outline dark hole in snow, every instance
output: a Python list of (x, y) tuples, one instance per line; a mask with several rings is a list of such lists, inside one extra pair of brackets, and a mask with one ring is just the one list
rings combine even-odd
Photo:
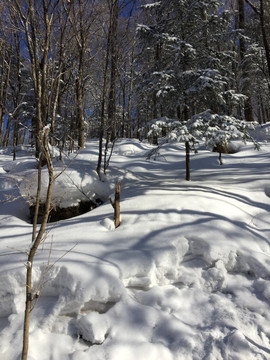
[(77, 334), (78, 338), (79, 336), (79, 341), (83, 344), (89, 347), (96, 345), (102, 345), (105, 340), (106, 340), (109, 335), (110, 334), (106, 333), (104, 339), (104, 341), (100, 342), (92, 342), (90, 341), (85, 339), (82, 334)]
[[(56, 222), (60, 220), (63, 220), (78, 216), (90, 211), (103, 204), (103, 203), (100, 199), (96, 199), (94, 200), (82, 201), (78, 203), (78, 205), (65, 208), (60, 208), (59, 206), (55, 206), (51, 209), (50, 214), (48, 220), (48, 222)], [(40, 203), (37, 223), (41, 223), (43, 219), (45, 210), (45, 204), (41, 204)], [(35, 210), (36, 205), (32, 205), (29, 207), (30, 213), (31, 222), (34, 222), (33, 221)]]
[(81, 312), (84, 313), (95, 311), (101, 314), (105, 313), (113, 307), (116, 303), (116, 301), (110, 301), (106, 302), (90, 300), (91, 301), (86, 302), (82, 308), (81, 307)]

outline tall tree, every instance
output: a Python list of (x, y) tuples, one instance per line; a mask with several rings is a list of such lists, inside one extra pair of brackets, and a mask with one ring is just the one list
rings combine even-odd
[[(102, 87), (100, 94), (99, 110), (97, 112), (100, 126), (99, 133), (99, 154), (97, 166), (97, 171), (100, 176), (101, 172), (103, 159), (103, 172), (106, 172), (109, 163), (110, 155), (110, 143), (116, 139), (121, 134), (123, 119), (125, 116), (125, 108), (126, 106), (130, 117), (131, 113), (131, 93), (133, 86), (134, 68), (135, 56), (128, 53), (127, 49), (131, 49), (130, 45), (131, 37), (130, 33), (133, 33), (133, 41), (134, 39), (135, 27), (130, 25), (129, 17), (133, 14), (135, 0), (126, 1), (112, 0), (114, 1), (105, 0), (104, 5), (105, 15), (103, 15), (107, 20), (106, 26), (103, 27), (104, 47), (102, 53), (104, 58), (102, 75)], [(123, 11), (126, 6), (131, 6), (128, 15), (123, 16)], [(104, 154), (103, 151), (103, 138), (106, 138)], [(128, 74), (122, 70), (128, 68), (131, 72)], [(125, 96), (121, 96), (121, 90), (125, 92)], [(132, 64), (128, 64), (132, 57)], [(126, 85), (128, 81), (128, 92)], [(118, 110), (122, 109), (122, 113)]]
[(270, 4), (268, 0), (260, 0), (260, 21), (262, 33), (263, 40), (268, 68), (268, 73), (270, 79), (270, 34), (269, 36), (270, 30)]
[(242, 91), (247, 97), (244, 108), (244, 116), (247, 121), (254, 121), (253, 114), (253, 109), (251, 100), (250, 87), (249, 66), (250, 64), (246, 56), (246, 50), (245, 29), (246, 25), (245, 24), (245, 0), (238, 0), (238, 26), (240, 31), (239, 48), (241, 70), (242, 80), (241, 78), (242, 87)]
[(43, 126), (47, 124), (49, 120), (49, 98), (48, 79), (50, 55), (50, 50), (53, 28), (54, 13), (58, 5), (60, 0), (55, 1), (53, 6), (50, 1), (35, 2), (32, 0), (27, 0), (23, 1), (15, 0), (13, 9), (18, 16), (23, 27), (31, 64), (33, 85), (35, 93), (36, 105), (35, 103), (36, 112), (35, 116), (32, 120), (32, 127), (35, 135), (36, 147), (36, 156), (38, 159), (41, 152), (42, 140), (42, 132)]
[(7, 114), (7, 108), (9, 89), (11, 70), (12, 55), (13, 49), (11, 45), (12, 31), (10, 27), (6, 26), (5, 19), (7, 16), (7, 10), (5, 2), (0, 3), (0, 10), (1, 14), (0, 19), (0, 144), (2, 145), (5, 117)]
[(84, 103), (88, 77), (87, 70), (91, 61), (91, 57), (95, 56), (95, 52), (91, 46), (90, 39), (91, 35), (93, 36), (91, 29), (94, 23), (94, 19), (96, 15), (95, 10), (95, 0), (76, 0), (71, 3), (72, 11), (70, 18), (71, 28), (76, 44), (76, 58), (77, 64), (75, 70), (76, 71), (75, 80), (76, 85), (75, 90), (77, 106), (76, 107), (76, 116), (77, 120), (75, 126), (78, 130), (78, 147), (83, 149), (85, 141), (85, 116), (84, 112), (85, 108), (85, 103)]
[(270, 34), (269, 36), (270, 30), (270, 4), (269, 0), (258, 0), (260, 4), (255, 5), (254, 3), (249, 0), (245, 0), (245, 3), (247, 3), (259, 17), (260, 21), (260, 25), (265, 53), (268, 69), (268, 74), (270, 78)]

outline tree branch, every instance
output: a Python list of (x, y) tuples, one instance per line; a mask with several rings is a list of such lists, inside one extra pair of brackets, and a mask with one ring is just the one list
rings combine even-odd
[(257, 15), (260, 15), (260, 12), (250, 0), (245, 0), (245, 1), (254, 11)]

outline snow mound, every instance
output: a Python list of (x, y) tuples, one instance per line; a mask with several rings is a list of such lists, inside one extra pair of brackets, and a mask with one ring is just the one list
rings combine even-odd
[(24, 173), (26, 170), (31, 169), (36, 169), (37, 167), (37, 161), (34, 159), (29, 160), (29, 158), (25, 158), (24, 160), (23, 158), (18, 160), (12, 161), (10, 161), (4, 164), (3, 168), (7, 173), (18, 174), (22, 172)]
[[(52, 195), (52, 204), (61, 208), (65, 208), (75, 206), (81, 201), (94, 200), (98, 199), (102, 202), (106, 201), (111, 191), (111, 187), (109, 183), (100, 181), (96, 172), (93, 170), (86, 173), (75, 169), (69, 170), (69, 169), (65, 171), (55, 180)], [(20, 187), (20, 192), (25, 199), (32, 204), (35, 202), (37, 185), (37, 172), (30, 171), (26, 173)], [(45, 202), (46, 198), (46, 191), (48, 183), (48, 174), (46, 169), (42, 169), (42, 183), (41, 202)], [(61, 172), (63, 169), (56, 169), (56, 174)]]
[(21, 272), (14, 271), (10, 271), (8, 274), (4, 273), (0, 274), (0, 294), (1, 298), (0, 307), (0, 318), (7, 317), (14, 313), (17, 314), (24, 310), (23, 301), (24, 303), (24, 292), (23, 285), (25, 281), (25, 275)]
[(135, 139), (129, 140), (126, 139), (122, 140), (121, 139), (116, 142), (114, 149), (114, 153), (118, 155), (127, 156), (134, 155), (139, 153), (143, 153), (147, 151), (149, 151), (150, 146)]
[(77, 318), (76, 325), (78, 333), (84, 340), (88, 341), (93, 344), (99, 344), (103, 343), (107, 335), (110, 325), (109, 321), (106, 315), (95, 312), (90, 313), (81, 315)]

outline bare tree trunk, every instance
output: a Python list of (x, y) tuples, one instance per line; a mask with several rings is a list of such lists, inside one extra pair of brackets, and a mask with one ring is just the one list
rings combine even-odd
[(3, 147), (4, 147), (8, 146), (10, 134), (11, 122), (11, 116), (9, 116), (7, 120), (6, 127), (4, 134), (3, 141)]
[[(26, 282), (26, 291), (25, 314), (24, 319), (23, 340), (23, 344), (21, 360), (27, 360), (28, 355), (29, 343), (29, 335), (30, 319), (32, 308), (32, 302), (35, 297), (35, 294), (33, 294), (32, 285), (32, 280), (33, 264), (36, 252), (39, 246), (44, 235), (50, 211), (52, 191), (54, 182), (53, 167), (50, 157), (48, 143), (49, 129), (46, 129), (43, 140), (43, 154), (46, 159), (48, 168), (49, 182), (47, 192), (45, 207), (45, 211), (44, 215), (39, 231), (37, 235), (34, 239), (28, 255), (26, 266), (27, 267)], [(40, 193), (41, 189), (38, 187), (37, 194), (37, 199), (41, 198), (40, 197)], [(33, 238), (34, 236), (34, 231), (36, 234), (36, 229), (33, 225)], [(38, 175), (41, 179), (41, 171), (39, 171)]]
[(110, 21), (107, 42), (106, 58), (105, 65), (103, 81), (103, 90), (101, 108), (101, 122), (100, 126), (99, 147), (99, 154), (97, 168), (96, 170), (99, 176), (101, 172), (102, 155), (103, 149), (103, 138), (105, 131), (105, 103), (107, 91), (107, 78), (109, 66), (110, 63), (110, 76), (109, 91), (107, 113), (108, 111), (108, 127), (106, 137), (105, 149), (104, 156), (104, 164), (103, 169), (104, 173), (106, 173), (109, 144), (112, 138), (114, 139), (116, 136), (115, 130), (116, 122), (116, 91), (117, 69), (118, 54), (117, 51), (117, 44), (116, 40), (117, 36), (118, 21), (119, 9), (119, 0), (114, 0), (109, 4), (110, 10)]
[(4, 107), (3, 100), (1, 100), (5, 97), (3, 97), (6, 83), (4, 79), (5, 58), (5, 51), (1, 49), (2, 56), (1, 67), (2, 71), (0, 80), (0, 100), (1, 98), (0, 107), (0, 146), (2, 143), (2, 138), (4, 127), (5, 105)]
[[(5, 58), (6, 52), (3, 52), (2, 72), (6, 67), (5, 76), (6, 74), (5, 78), (2, 73), (2, 75), (0, 93), (0, 144), (1, 142), (3, 133), (4, 125), (4, 120), (6, 109), (8, 94), (8, 88), (10, 79), (11, 69), (11, 56), (9, 56), (8, 60), (8, 64)], [(8, 140), (7, 135), (9, 135), (9, 130), (8, 125), (4, 136), (3, 142), (3, 146), (7, 146)]]
[[(29, 12), (29, 16), (30, 30), (28, 27), (28, 20), (25, 19), (24, 25), (30, 58), (31, 58), (32, 74), (36, 99), (36, 117), (32, 118), (35, 121), (34, 126), (34, 133), (36, 144), (36, 157), (39, 158), (41, 151), (42, 143), (41, 139), (42, 121), (42, 108), (41, 99), (45, 99), (42, 96), (42, 83), (44, 84), (44, 81), (42, 82), (42, 77), (41, 70), (45, 71), (42, 65), (42, 58), (40, 63), (38, 47), (36, 29), (36, 25), (34, 4), (33, 0), (28, 1)], [(20, 8), (20, 4), (17, 4), (19, 10)], [(44, 52), (46, 50), (44, 47)]]
[(189, 181), (190, 181), (190, 145), (188, 141), (185, 142), (186, 156), (186, 180)]
[(132, 48), (130, 64), (130, 72), (129, 91), (127, 109), (127, 116), (129, 128), (129, 136), (132, 137), (132, 132), (131, 127), (132, 123), (131, 110), (133, 88), (135, 72), (135, 48), (136, 43), (135, 39), (132, 45)]
[(99, 136), (99, 150), (97, 168), (96, 170), (99, 177), (101, 176), (101, 170), (103, 151), (103, 138), (105, 129), (105, 106), (106, 102), (107, 86), (108, 79), (107, 77), (108, 73), (109, 59), (109, 48), (110, 34), (109, 32), (108, 36), (106, 54), (105, 66), (104, 70), (103, 81), (102, 98), (101, 103), (100, 127)]
[(22, 86), (21, 65), (21, 48), (20, 50), (21, 33), (15, 33), (13, 37), (14, 37), (14, 41), (16, 54), (16, 72), (17, 84), (15, 89), (13, 86), (13, 98), (14, 114), (13, 119), (14, 117), (13, 144), (13, 160), (17, 159), (16, 158), (16, 148), (18, 144), (19, 136), (18, 131), (19, 133), (19, 126), (18, 121), (17, 110), (19, 106), (21, 91)]
[[(250, 84), (246, 84), (249, 83), (248, 74), (248, 68), (247, 70), (248, 64), (243, 60), (245, 60), (246, 48), (246, 43), (244, 37), (244, 33), (243, 33), (242, 33), (239, 40), (239, 44), (240, 56), (242, 71), (242, 76), (245, 81), (246, 85), (244, 86), (242, 90), (243, 92), (247, 97), (244, 104), (244, 110), (245, 120), (250, 122), (254, 121), (253, 113), (253, 109), (251, 101), (250, 88)], [(238, 23), (239, 29), (243, 32), (244, 32), (245, 28), (245, 7), (244, 5), (245, 1), (243, 0), (238, 0)]]
[(115, 228), (116, 228), (120, 226), (120, 197), (121, 185), (121, 181), (119, 181), (116, 187), (115, 194), (115, 208), (114, 206), (115, 214), (114, 212)]
[(110, 85), (108, 101), (108, 142), (116, 137), (116, 83), (118, 75), (117, 74), (118, 53), (117, 44), (118, 18), (119, 12), (119, 0), (112, 0), (112, 3), (110, 11), (110, 24), (111, 30), (110, 35), (110, 44), (109, 42), (110, 50), (110, 60), (111, 64), (110, 79)]
[[(86, 53), (87, 49), (91, 53), (89, 45), (89, 49), (87, 41), (89, 37), (89, 32), (92, 25), (94, 23), (93, 18), (93, 7), (91, 7), (95, 1), (76, 0), (78, 1), (68, 1), (69, 6), (71, 6), (72, 12), (70, 19), (71, 26), (73, 30), (77, 46), (77, 69), (75, 89), (76, 95), (76, 118), (77, 122), (76, 124), (77, 128), (78, 148), (83, 148), (85, 143), (85, 132), (84, 103), (84, 99), (86, 83), (85, 73)], [(86, 15), (86, 10), (87, 12), (87, 18)]]
[(77, 87), (77, 92), (76, 90), (77, 98), (77, 115), (78, 135), (78, 148), (80, 149), (84, 147), (85, 140), (84, 129), (84, 125), (83, 106), (83, 96), (82, 85), (83, 87), (82, 80), (82, 68), (81, 68), (78, 75), (76, 87)]
[(79, 149), (84, 147), (85, 140), (84, 129), (83, 103), (83, 95), (84, 91), (83, 76), (84, 61), (85, 53), (85, 35), (83, 27), (83, 11), (82, 7), (81, 0), (79, 0), (79, 15), (78, 13), (80, 27), (79, 30), (79, 39), (78, 44), (79, 52), (79, 56), (78, 75), (76, 81), (76, 85), (77, 107), (77, 114), (78, 136), (78, 147)]
[(36, 238), (36, 233), (38, 217), (40, 201), (41, 191), (41, 185), (42, 173), (41, 175), (42, 168), (41, 153), (40, 156), (38, 164), (38, 171), (37, 188), (37, 192), (36, 199), (35, 210), (33, 220), (33, 225), (32, 238), (32, 242), (34, 242)]
[(104, 159), (103, 170), (104, 174), (106, 174), (106, 170), (107, 170), (109, 164), (108, 159), (110, 157), (109, 152), (109, 145), (111, 141), (111, 138), (112, 134), (110, 130), (109, 130), (107, 134), (105, 145), (104, 155)]
[(220, 151), (219, 154), (219, 164), (222, 165), (223, 165), (222, 157), (222, 153)]

